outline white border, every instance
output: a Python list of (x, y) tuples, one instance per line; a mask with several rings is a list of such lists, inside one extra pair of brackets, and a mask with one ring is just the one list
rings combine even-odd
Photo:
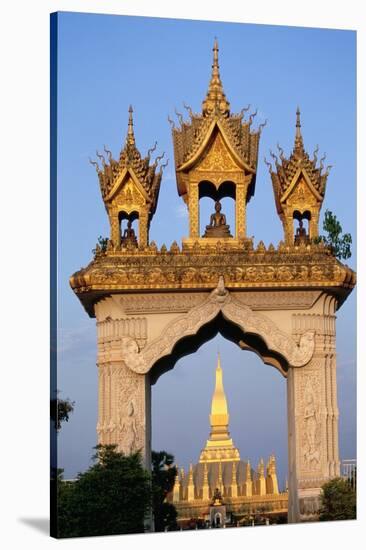
[[(296, 545), (297, 550), (326, 543), (336, 549), (359, 543), (365, 528), (365, 520), (321, 525), (283, 526), (267, 529), (239, 529), (202, 532), (77, 539), (57, 542), (18, 518), (48, 518), (48, 361), (49, 205), (49, 13), (57, 10), (229, 21), (352, 29), (358, 29), (358, 242), (358, 303), (365, 303), (364, 243), (361, 236), (366, 234), (365, 197), (365, 172), (361, 153), (365, 148), (365, 130), (360, 121), (365, 120), (365, 30), (361, 1), (351, 0), (346, 2), (310, 0), (299, 3), (279, 0), (275, 2), (260, 0), (245, 3), (229, 0), (215, 4), (211, 1), (173, 3), (162, 0), (146, 1), (130, 0), (83, 0), (31, 2), (16, 0), (2, 4), (0, 37), (2, 57), (0, 117), (2, 162), (2, 195), (1, 202), (2, 252), (1, 287), (3, 291), (2, 326), (6, 336), (2, 336), (1, 450), (1, 539), (5, 548), (19, 547), (43, 549), (55, 544), (84, 548), (111, 548), (130, 543), (137, 547), (156, 546), (162, 548), (209, 545), (212, 549), (231, 544), (241, 546), (281, 545), (284, 549)], [(359, 518), (365, 518), (364, 477), (362, 470), (365, 459), (365, 440), (360, 419), (365, 417), (365, 402), (361, 390), (366, 384), (362, 361), (365, 357), (361, 328), (366, 326), (365, 314), (359, 307), (358, 318), (358, 403)], [(345, 182), (345, 189), (354, 182)]]

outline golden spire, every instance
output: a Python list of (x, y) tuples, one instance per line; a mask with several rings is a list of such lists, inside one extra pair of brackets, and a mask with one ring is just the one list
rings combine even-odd
[(220, 460), (219, 465), (218, 474), (218, 478), (217, 485), (221, 493), (223, 492), (223, 486), (222, 469), (222, 465)]
[(231, 497), (237, 498), (236, 497), (238, 496), (237, 477), (237, 467), (235, 461), (232, 465), (232, 471), (231, 490)]
[(250, 481), (252, 480), (251, 473), (251, 467), (250, 462), (248, 459), (246, 466), (246, 481)]
[(302, 154), (304, 153), (304, 147), (303, 140), (301, 132), (300, 110), (299, 106), (298, 105), (296, 113), (296, 126), (295, 141), (295, 145), (294, 149), (297, 153)]
[(130, 105), (129, 108), (129, 114), (128, 129), (126, 141), (126, 145), (135, 146), (135, 139), (133, 127), (133, 114), (132, 116), (133, 110), (132, 105)]
[(215, 375), (215, 387), (211, 404), (211, 413), (209, 417), (211, 428), (210, 436), (205, 447), (201, 453), (200, 462), (236, 461), (240, 460), (239, 451), (234, 446), (228, 430), (229, 418), (228, 407), (223, 385), (223, 371), (221, 367), (221, 361), (219, 353)]
[(229, 417), (227, 403), (223, 385), (223, 372), (221, 366), (221, 362), (220, 355), (218, 352), (218, 357), (216, 371), (215, 391), (212, 399), (210, 421), (212, 429), (215, 426), (228, 426), (229, 422)]
[(202, 499), (207, 500), (209, 499), (209, 494), (210, 488), (209, 490), (208, 476), (208, 472), (207, 463), (204, 463), (203, 476), (202, 495)]
[(218, 51), (219, 51), (217, 39), (215, 38), (213, 50), (213, 59), (211, 79), (206, 97), (202, 104), (203, 114), (208, 115), (217, 109), (219, 113), (226, 115), (230, 114), (230, 104), (226, 98), (220, 76), (219, 70)]

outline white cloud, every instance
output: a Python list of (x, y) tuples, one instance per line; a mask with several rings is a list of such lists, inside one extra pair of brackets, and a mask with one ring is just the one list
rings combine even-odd
[(180, 204), (176, 209), (176, 213), (177, 217), (182, 218), (187, 218), (188, 216), (188, 210), (186, 205), (184, 204)]

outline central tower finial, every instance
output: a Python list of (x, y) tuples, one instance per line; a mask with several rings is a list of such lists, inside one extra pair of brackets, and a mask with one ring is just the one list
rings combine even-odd
[(304, 153), (304, 147), (303, 140), (301, 132), (300, 110), (299, 106), (298, 105), (296, 112), (296, 126), (295, 143), (295, 147), (294, 148), (297, 153), (302, 154)]
[(131, 104), (129, 107), (129, 119), (128, 124), (127, 141), (126, 139), (127, 145), (129, 145), (135, 146), (135, 139), (133, 127), (133, 109)]
[(213, 112), (218, 111), (219, 114), (229, 115), (230, 111), (230, 104), (226, 98), (220, 76), (219, 69), (218, 51), (219, 51), (217, 38), (215, 37), (213, 49), (213, 60), (211, 78), (206, 98), (203, 102), (202, 106), (204, 115), (209, 115)]

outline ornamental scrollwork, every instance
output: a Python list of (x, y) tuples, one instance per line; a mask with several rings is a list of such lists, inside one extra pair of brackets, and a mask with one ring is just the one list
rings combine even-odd
[(309, 362), (313, 354), (315, 345), (314, 340), (315, 331), (307, 331), (301, 336), (299, 346), (292, 337), (279, 329), (274, 322), (264, 315), (254, 311), (249, 307), (234, 299), (225, 287), (223, 278), (220, 278), (217, 287), (211, 293), (206, 301), (193, 308), (187, 313), (178, 317), (165, 328), (161, 336), (149, 344), (140, 352), (136, 341), (129, 338), (122, 339), (122, 354), (127, 366), (136, 373), (144, 374), (148, 372), (159, 358), (170, 354), (177, 342), (184, 337), (196, 334), (199, 328), (214, 319), (221, 310), (225, 318), (239, 326), (245, 332), (251, 332), (260, 336), (264, 341), (269, 349), (282, 355), (292, 367), (301, 367)]

